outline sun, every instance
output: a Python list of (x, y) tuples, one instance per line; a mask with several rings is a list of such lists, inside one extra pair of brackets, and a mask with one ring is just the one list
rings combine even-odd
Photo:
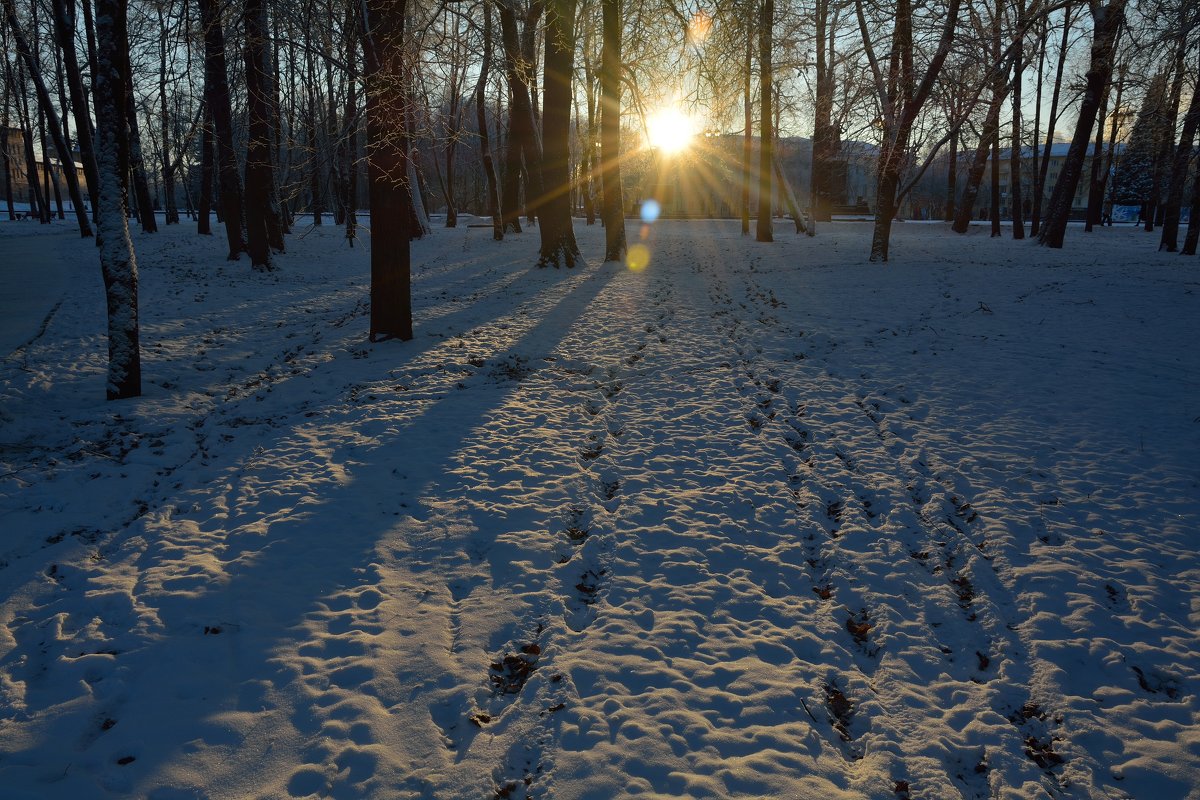
[(676, 155), (689, 147), (696, 132), (696, 126), (693, 120), (676, 106), (668, 106), (658, 110), (647, 118), (647, 134), (650, 147), (656, 149), (666, 155)]

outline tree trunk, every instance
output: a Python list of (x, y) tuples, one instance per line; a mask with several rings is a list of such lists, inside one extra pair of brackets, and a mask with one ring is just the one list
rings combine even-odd
[(601, 73), (601, 141), (602, 221), (605, 228), (605, 261), (623, 261), (627, 245), (624, 215), (624, 198), (620, 157), (621, 71), (622, 51), (622, 0), (601, 0), (603, 39)]
[(507, 76), (510, 89), (510, 113), (504, 196), (502, 208), (506, 231), (520, 232), (520, 212), (516, 189), (522, 159), (527, 180), (525, 195), (530, 219), (537, 217), (537, 203), (543, 195), (541, 175), (542, 148), (534, 118), (530, 86), (534, 65), (525, 58), (517, 25), (514, 0), (499, 0), (498, 5)]
[(778, 185), (784, 202), (793, 218), (797, 234), (802, 232), (811, 234), (811, 229), (806, 225), (796, 197), (791, 185), (784, 172), (780, 158), (776, 152), (773, 159), (773, 171), (778, 181)]
[(1198, 240), (1200, 240), (1200, 170), (1197, 170), (1193, 185), (1193, 190), (1190, 209), (1190, 217), (1183, 247), (1179, 250), (1182, 255), (1196, 255)]
[[(1193, 91), (1189, 107), (1185, 116), (1180, 140), (1176, 148), (1169, 181), (1159, 251), (1175, 252), (1178, 244), (1178, 231), (1180, 223), (1181, 207), (1186, 180), (1193, 151), (1193, 145), (1200, 122), (1200, 90)], [(1194, 224), (1197, 212), (1193, 208), (1191, 224)], [(1200, 169), (1197, 176), (1200, 181)]]
[[(150, 193), (140, 135), (140, 129), (134, 99), (132, 80), (127, 86), (126, 110), (128, 126), (130, 169), (140, 222), (144, 233), (153, 233), (158, 231), (153, 200)], [(129, 53), (118, 54), (127, 62), (124, 68), (126, 74), (132, 75), (132, 68), (128, 65)]]
[(990, 167), (991, 165), (990, 207), (991, 211), (990, 216), (991, 227), (989, 232), (992, 238), (1001, 236), (1001, 206), (1002, 200), (1000, 188), (999, 129), (998, 125), (993, 131), (990, 147), (991, 151)]
[(810, 190), (813, 220), (831, 221), (830, 173), (833, 160), (836, 156), (836, 137), (832, 123), (832, 113), (834, 82), (833, 66), (826, 56), (826, 40), (832, 47), (833, 39), (828, 30), (830, 0), (817, 0), (815, 10), (815, 43), (816, 47), (814, 121), (811, 168), (811, 186)]
[(1092, 232), (1095, 226), (1101, 224), (1104, 186), (1102, 169), (1103, 164), (1104, 127), (1103, 122), (1107, 115), (1108, 98), (1112, 87), (1106, 85), (1098, 114), (1098, 119), (1091, 163), (1088, 199), (1085, 222), (1085, 232)]
[(984, 171), (988, 164), (988, 154), (992, 147), (992, 140), (998, 130), (1000, 109), (1003, 98), (994, 95), (989, 105), (983, 126), (980, 139), (967, 174), (966, 184), (956, 209), (956, 215), (952, 230), (961, 234), (966, 233), (973, 218)]
[[(4, 11), (11, 29), (18, 54), (24, 62), (34, 86), (38, 99), (50, 128), (59, 157), (60, 163), (65, 166), (64, 173), (74, 205), (81, 237), (91, 237), (93, 233), (82, 198), (70, 148), (67, 145), (60, 121), (56, 113), (46, 85), (18, 22), (14, 0), (3, 0)], [(50, 170), (48, 155), (43, 149), (43, 161), (45, 170), (48, 174)], [(36, 177), (31, 182), (36, 182)]]
[[(1120, 68), (1120, 74), (1116, 86), (1116, 97), (1114, 103), (1105, 164), (1101, 176), (1101, 200), (1108, 191), (1108, 182), (1111, 175), (1114, 184), (1110, 195), (1115, 195), (1116, 189), (1114, 165), (1121, 110), (1122, 97), (1125, 79), (1128, 68), (1128, 62), (1124, 62)], [(1112, 224), (1111, 216), (1108, 217), (1108, 226)], [(1102, 222), (1104, 218), (1103, 211), (1101, 217)]]
[(1033, 199), (1033, 207), (1031, 211), (1031, 236), (1040, 237), (1040, 232), (1045, 195), (1045, 187), (1054, 138), (1054, 133), (1057, 122), (1063, 75), (1068, 51), (1071, 14), (1072, 8), (1068, 5), (1064, 8), (1063, 31), (1058, 54), (1051, 104), (1047, 121), (1048, 127), (1041, 165), (1037, 178)]
[(96, 73), (93, 78), (94, 104), (97, 126), (97, 169), (99, 180), (98, 248), (107, 301), (109, 362), (106, 384), (107, 399), (113, 400), (139, 396), (141, 392), (141, 376), (138, 313), (138, 276), (136, 260), (123, 207), (122, 175), (127, 171), (124, 161), (128, 158), (127, 125), (128, 70), (128, 41), (126, 23), (126, 0), (96, 0), (98, 52)]
[[(46, 114), (39, 109), (39, 135), (43, 157), (42, 165), (43, 169), (44, 190), (47, 198), (53, 195), (57, 217), (65, 220), (64, 208), (57, 178), (54, 175), (54, 168), (49, 159), (50, 148), (46, 133)], [(75, 205), (77, 215), (83, 211), (82, 197)], [(89, 222), (88, 232), (81, 234), (86, 237), (92, 236)], [(72, 159), (68, 158), (67, 163), (72, 163)]]
[(541, 230), (541, 246), (538, 266), (573, 267), (580, 253), (574, 235), (571, 212), (570, 139), (572, 96), (572, 76), (574, 68), (574, 24), (576, 12), (576, 0), (549, 0), (546, 9), (546, 41), (544, 51), (543, 106), (544, 135), (543, 139), (542, 176), (543, 195), (538, 204)]
[(480, 141), (480, 153), (487, 184), (487, 208), (493, 224), (493, 239), (500, 242), (503, 238), (504, 229), (501, 211), (497, 174), (491, 149), (486, 107), (486, 89), (490, 74), (493, 44), (492, 4), (486, 1), (483, 5), (484, 20), (482, 45), (482, 58), (475, 90), (476, 118)]
[(1177, 44), (1173, 67), (1173, 78), (1167, 102), (1166, 119), (1161, 122), (1161, 140), (1155, 156), (1148, 212), (1145, 218), (1145, 231), (1152, 233), (1155, 221), (1162, 209), (1162, 190), (1167, 164), (1172, 161), (1172, 152), (1180, 105), (1183, 82), (1185, 74), (1185, 58), (1187, 50), (1187, 28), (1184, 19), (1180, 19)]
[(214, 160), (213, 151), (214, 145), (212, 127), (212, 115), (206, 104), (201, 135), (201, 154), (200, 187), (197, 212), (197, 233), (201, 235), (211, 235), (211, 228), (210, 217), (212, 202), (212, 190), (214, 178)]
[(171, 129), (167, 91), (168, 49), (168, 29), (165, 11), (161, 6), (158, 8), (160, 23), (159, 54), (160, 58), (159, 69), (160, 127), (161, 170), (163, 185), (163, 202), (166, 225), (179, 224), (180, 220), (176, 201), (175, 178), (175, 167), (171, 154)]
[(348, 244), (353, 247), (357, 230), (358, 184), (357, 153), (358, 124), (357, 75), (354, 66), (357, 62), (358, 37), (357, 28), (358, 14), (348, 11), (346, 26), (346, 62), (348, 66), (345, 118), (344, 158), (345, 168), (345, 233)]
[(1015, 51), (1012, 90), (1012, 110), (1013, 114), (1010, 159), (1009, 204), (1012, 226), (1012, 239), (1017, 240), (1025, 239), (1022, 187), (1022, 111), (1021, 113), (1023, 75), (1025, 67), (1023, 56), (1024, 41), (1025, 11), (1023, 2), (1018, 17), (1017, 26), (1020, 43)]
[(1113, 54), (1116, 38), (1123, 22), (1126, 0), (1113, 0), (1107, 5), (1093, 9), (1094, 31), (1090, 65), (1086, 77), (1086, 88), (1080, 104), (1078, 120), (1074, 136), (1047, 209), (1045, 224), (1039, 235), (1039, 243), (1054, 248), (1061, 248), (1075, 193), (1082, 170), (1082, 165), (1105, 87), (1109, 83), (1113, 69)]
[[(12, 183), (13, 169), (12, 160), (9, 153), (8, 143), (6, 139), (0, 146), (0, 165), (3, 169), (4, 181), (4, 191), (7, 213), (10, 221), (16, 221), (15, 201)], [(10, 119), (11, 86), (9, 81), (4, 80), (4, 100), (3, 107), (0, 111), (4, 119)]]
[(232, 114), (225, 51), (225, 41), (216, 0), (197, 0), (205, 44), (205, 91), (206, 101), (212, 115), (213, 133), (216, 142), (220, 208), (219, 213), (225, 227), (228, 246), (228, 260), (237, 261), (246, 247), (243, 235), (243, 198), (233, 143)]
[(773, 242), (772, 195), (772, 164), (774, 148), (772, 69), (772, 58), (774, 11), (774, 0), (761, 0), (759, 23), (760, 113), (760, 141), (758, 187), (758, 209), (756, 229), (756, 241)]
[(953, 222), (955, 218), (957, 186), (957, 172), (959, 141), (959, 131), (955, 130), (951, 136), (947, 180), (947, 189), (944, 219), (948, 222)]
[[(1039, 147), (1043, 92), (1044, 72), (1048, 26), (1047, 19), (1042, 17), (1038, 38), (1038, 61), (1033, 132), (1031, 140), (1031, 161), (1033, 189), (1032, 194), (1037, 195), (1037, 180), (1040, 173), (1040, 157)], [(1037, 232), (1031, 221), (1030, 236), (1036, 236)], [(1037, 204), (1036, 198), (1032, 198), (1033, 205)]]
[(244, 0), (243, 21), (246, 39), (244, 54), (248, 110), (245, 176), (245, 212), (247, 232), (247, 248), (253, 268), (268, 271), (273, 269), (270, 258), (271, 247), (282, 251), (281, 222), (273, 208), (274, 167), (272, 151), (273, 138), (271, 89), (274, 84), (269, 74), (265, 0)]
[(62, 55), (72, 109), (75, 120), (76, 136), (88, 189), (89, 198), (94, 212), (98, 197), (98, 187), (91, 121), (89, 117), (88, 106), (73, 39), (75, 24), (73, 11), (69, 14), (64, 0), (55, 0), (52, 4), (56, 37)]
[(752, 87), (753, 41), (748, 20), (747, 25), (743, 81), (743, 101), (744, 123), (741, 186), (741, 233), (747, 235), (750, 229), (753, 143)]
[(586, 133), (582, 138), (581, 147), (580, 182), (585, 220), (587, 225), (595, 225), (597, 213), (595, 201), (597, 146), (597, 83), (594, 40), (594, 29), (590, 18), (583, 26), (585, 36), (584, 45), (585, 60), (584, 69), (586, 111), (587, 115)]
[[(880, 151), (877, 186), (877, 202), (870, 257), (871, 262), (888, 261), (891, 224), (896, 211), (897, 191), (903, 166), (907, 159), (912, 128), (921, 109), (928, 98), (949, 53), (961, 4), (960, 0), (950, 0), (936, 50), (926, 66), (920, 85), (916, 86), (913, 62), (912, 15), (911, 0), (898, 0), (889, 73), (885, 96), (883, 143)], [(859, 22), (865, 46), (870, 47), (864, 18), (860, 13)], [(877, 75), (878, 82), (882, 83), (882, 76)]]
[(407, 118), (410, 112), (404, 56), (404, 31), (406, 0), (366, 0), (365, 42), (367, 94), (366, 114), (368, 182), (370, 187), (371, 234), (371, 304), (369, 337), (372, 342), (393, 338), (412, 340), (410, 225), (412, 196), (409, 184)]

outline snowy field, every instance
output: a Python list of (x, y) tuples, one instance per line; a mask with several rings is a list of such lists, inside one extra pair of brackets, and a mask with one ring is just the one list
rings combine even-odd
[(599, 262), (603, 230), (576, 226), (588, 264), (579, 270), (535, 270), (536, 232), (494, 244), (487, 229), (441, 230), (414, 245), (415, 341), (367, 344), (368, 241), (348, 250), (337, 227), (298, 228), (271, 275), (226, 260), (223, 237), (196, 238), (190, 225), (138, 238), (145, 397), (104, 403), (104, 302), (95, 249), (60, 224), (0, 223), (0, 257), (53, 250), (69, 269), (56, 310), (50, 301), (0, 371), (0, 797), (17, 798), (720, 798), (1087, 798), (1157, 800), (1200, 797), (1200, 260), (1155, 253), (1157, 238), (1131, 229), (1071, 230), (1063, 252), (933, 225), (897, 225), (890, 265), (867, 265), (868, 224), (825, 225), (814, 239), (793, 236), (783, 221), (769, 246), (739, 236), (737, 222), (660, 221), (645, 235), (652, 262), (641, 271)]

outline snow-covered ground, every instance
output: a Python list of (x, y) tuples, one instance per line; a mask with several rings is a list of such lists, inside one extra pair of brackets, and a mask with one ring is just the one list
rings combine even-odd
[[(576, 227), (589, 264), (577, 270), (535, 270), (536, 233), (492, 243), (488, 229), (441, 230), (415, 245), (416, 340), (367, 344), (368, 241), (348, 250), (337, 227), (299, 228), (271, 275), (225, 260), (221, 237), (197, 238), (189, 225), (139, 237), (145, 397), (104, 403), (104, 303), (94, 248), (81, 242), (58, 251), (71, 276), (43, 332), (0, 364), (0, 794), (5, 798), (732, 798), (1200, 798), (1200, 261), (1163, 254), (1138, 230), (1073, 231), (1063, 252), (933, 225), (897, 225), (890, 265), (867, 265), (868, 225), (825, 225), (813, 240), (785, 232), (767, 246), (739, 236), (737, 222), (663, 221), (642, 233), (652, 261), (640, 272), (601, 262), (602, 229)], [(66, 225), (0, 224), (0, 256), (60, 241)]]

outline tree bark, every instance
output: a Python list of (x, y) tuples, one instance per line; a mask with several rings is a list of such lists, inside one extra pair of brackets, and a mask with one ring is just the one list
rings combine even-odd
[(960, 133), (956, 130), (951, 137), (948, 158), (948, 166), (944, 220), (948, 222), (953, 222), (956, 215), (956, 205), (959, 139)]
[(746, 34), (745, 57), (743, 67), (743, 101), (744, 123), (741, 182), (741, 235), (748, 235), (750, 228), (753, 143), (752, 67), (753, 63), (753, 39), (746, 21), (747, 29)]
[(407, 75), (404, 60), (404, 26), (407, 0), (366, 0), (365, 42), (367, 95), (366, 108), (368, 181), (370, 190), (371, 236), (371, 304), (369, 337), (372, 342), (394, 338), (407, 341), (413, 338), (411, 298), (411, 265), (410, 236), (412, 196), (409, 183), (408, 133), (405, 121), (410, 114)]
[(91, 123), (73, 38), (75, 23), (73, 11), (69, 14), (64, 0), (54, 0), (52, 4), (56, 36), (62, 55), (72, 109), (75, 118), (76, 138), (79, 148), (91, 205), (95, 210), (98, 197), (98, 185)]
[[(1200, 125), (1200, 89), (1193, 92), (1184, 121), (1180, 139), (1176, 148), (1169, 181), (1159, 248), (1160, 251), (1175, 252), (1178, 245), (1178, 232), (1180, 224), (1181, 207), (1186, 180), (1193, 152), (1193, 144)], [(1192, 224), (1194, 224), (1197, 211), (1192, 210)], [(1200, 180), (1200, 169), (1198, 172), (1198, 180)]]
[(225, 228), (228, 245), (228, 260), (237, 261), (246, 247), (243, 235), (243, 197), (233, 143), (232, 114), (225, 50), (225, 41), (216, 0), (197, 0), (205, 44), (205, 91), (206, 101), (212, 115), (213, 133), (216, 142), (220, 213)]
[(1089, 179), (1089, 189), (1085, 223), (1085, 232), (1092, 232), (1095, 226), (1101, 224), (1104, 186), (1103, 171), (1104, 120), (1107, 116), (1108, 98), (1112, 87), (1106, 85), (1098, 114), (1098, 118)]
[(272, 147), (275, 133), (272, 123), (274, 116), (272, 92), (274, 86), (272, 62), (268, 61), (269, 52), (265, 0), (244, 0), (243, 21), (246, 39), (244, 54), (248, 109), (246, 162), (244, 183), (246, 200), (245, 211), (247, 234), (247, 248), (253, 268), (268, 271), (273, 269), (269, 254), (272, 248), (282, 252), (284, 248), (282, 228), (274, 198), (275, 173)]
[(1086, 77), (1086, 88), (1081, 101), (1078, 120), (1072, 142), (1049, 203), (1045, 223), (1039, 235), (1039, 243), (1049, 247), (1061, 249), (1073, 200), (1082, 170), (1082, 165), (1105, 87), (1109, 83), (1113, 69), (1113, 53), (1117, 35), (1123, 22), (1126, 0), (1112, 0), (1106, 5), (1093, 8), (1094, 36), (1089, 67)]
[(525, 56), (517, 24), (514, 0), (499, 0), (498, 5), (507, 76), (510, 89), (510, 110), (504, 196), (502, 207), (506, 231), (520, 232), (520, 212), (517, 194), (518, 180), (522, 159), (527, 180), (525, 195), (530, 219), (537, 217), (537, 203), (543, 195), (541, 175), (542, 146), (535, 121), (530, 88), (533, 65)]
[(345, 166), (345, 233), (348, 244), (353, 247), (357, 232), (358, 182), (357, 151), (358, 127), (358, 106), (357, 91), (358, 75), (354, 66), (357, 62), (358, 36), (358, 15), (348, 10), (346, 25), (346, 62), (348, 66), (346, 103), (345, 110), (344, 160)]
[(1020, 7), (1017, 24), (1019, 43), (1014, 56), (1014, 77), (1012, 85), (1012, 109), (1013, 117), (1010, 156), (1009, 204), (1012, 223), (1012, 239), (1023, 240), (1025, 236), (1022, 184), (1022, 88), (1025, 65), (1023, 56), (1024, 42), (1025, 9), (1023, 2)]
[(1045, 187), (1054, 138), (1054, 132), (1057, 122), (1063, 75), (1066, 61), (1070, 34), (1071, 6), (1067, 5), (1064, 9), (1063, 32), (1058, 54), (1051, 103), (1047, 119), (1048, 129), (1042, 159), (1034, 193), (1031, 214), (1031, 236), (1040, 237), (1040, 232), (1045, 195)]
[(622, 0), (601, 0), (603, 39), (601, 73), (601, 135), (602, 221), (605, 228), (605, 261), (623, 261), (627, 245), (624, 215), (624, 197), (620, 156), (621, 77), (622, 47)]
[[(16, 221), (15, 201), (12, 183), (13, 167), (6, 140), (0, 146), (0, 165), (3, 169), (4, 181), (4, 191), (7, 213), (10, 221)], [(11, 83), (5, 79), (4, 84), (4, 98), (3, 107), (0, 111), (5, 119), (9, 119), (11, 103)]]
[(830, 172), (833, 160), (836, 156), (836, 138), (832, 123), (832, 112), (834, 84), (833, 65), (826, 56), (826, 41), (828, 40), (832, 51), (833, 39), (828, 30), (830, 0), (817, 0), (815, 10), (815, 43), (816, 47), (814, 121), (812, 146), (811, 185), (810, 190), (813, 220), (831, 221)]
[[(134, 99), (132, 80), (127, 85), (126, 110), (128, 125), (129, 149), (129, 165), (139, 218), (144, 233), (155, 233), (158, 229), (153, 201), (151, 197), (141, 142), (140, 129)], [(132, 76), (132, 70), (129, 64), (129, 52), (117, 55), (125, 60), (124, 73)]]
[(106, 384), (107, 398), (112, 401), (141, 395), (141, 375), (138, 312), (138, 271), (123, 201), (122, 175), (126, 173), (129, 147), (127, 139), (128, 51), (126, 0), (96, 0), (98, 52), (93, 85), (97, 126), (97, 169), (99, 180), (98, 248), (107, 301), (109, 362)]
[(1190, 210), (1190, 218), (1183, 246), (1179, 252), (1183, 255), (1195, 255), (1197, 251), (1197, 245), (1200, 238), (1200, 169), (1194, 179)]
[(1172, 162), (1172, 152), (1180, 105), (1183, 82), (1185, 74), (1185, 58), (1187, 50), (1187, 28), (1184, 20), (1180, 18), (1176, 51), (1174, 60), (1172, 82), (1167, 102), (1166, 117), (1161, 123), (1161, 140), (1155, 157), (1148, 212), (1145, 216), (1145, 232), (1152, 232), (1157, 218), (1162, 209), (1162, 190), (1167, 164)]
[(165, 10), (160, 5), (159, 9), (160, 21), (159, 54), (160, 58), (159, 73), (161, 173), (163, 184), (163, 202), (166, 225), (179, 224), (180, 220), (176, 201), (175, 178), (175, 167), (171, 154), (171, 129), (167, 85), (168, 55), (168, 28)]
[(490, 76), (493, 46), (493, 30), (492, 7), (490, 2), (483, 2), (483, 22), (482, 57), (475, 91), (476, 119), (480, 142), (480, 153), (486, 179), (487, 203), (488, 212), (492, 219), (494, 241), (502, 241), (504, 234), (504, 229), (500, 203), (498, 180), (491, 148), (486, 106), (486, 88)]
[(201, 135), (201, 154), (200, 187), (197, 209), (197, 233), (201, 235), (211, 235), (211, 225), (210, 218), (212, 202), (212, 190), (214, 178), (214, 145), (212, 127), (212, 115), (206, 104)]
[(544, 50), (543, 93), (543, 119), (545, 128), (541, 169), (543, 194), (538, 204), (541, 236), (541, 245), (538, 266), (573, 267), (580, 254), (573, 230), (571, 211), (570, 146), (572, 79), (574, 67), (574, 25), (576, 10), (576, 0), (549, 0), (546, 7), (546, 41)]
[(759, 45), (760, 141), (759, 145), (758, 206), (756, 229), (756, 241), (773, 242), (772, 193), (772, 164), (774, 148), (772, 70), (772, 57), (774, 14), (774, 0), (761, 0), (759, 23)]

